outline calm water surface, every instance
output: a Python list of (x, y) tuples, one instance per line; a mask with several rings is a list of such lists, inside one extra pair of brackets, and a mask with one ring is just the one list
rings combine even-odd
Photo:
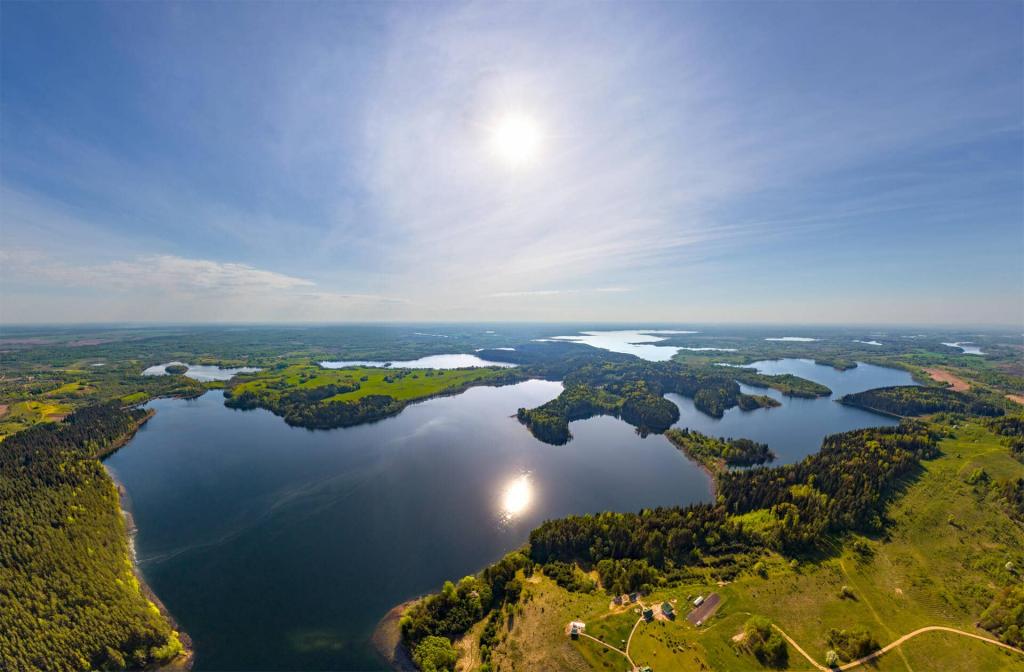
[(164, 368), (173, 364), (188, 366), (188, 370), (184, 375), (202, 382), (228, 380), (240, 373), (247, 373), (260, 371), (261, 369), (254, 367), (226, 368), (208, 365), (193, 365), (175, 361), (149, 367), (141, 373), (146, 376), (154, 376), (169, 375)]
[(644, 507), (708, 501), (710, 480), (660, 435), (639, 438), (632, 427), (607, 416), (571, 424), (575, 439), (564, 447), (538, 443), (512, 416), (518, 407), (542, 404), (560, 393), (560, 383), (531, 381), (512, 386), (472, 388), (460, 396), (434, 399), (408, 407), (398, 416), (371, 425), (317, 432), (291, 427), (266, 411), (237, 411), (224, 407), (222, 393), (211, 392), (196, 400), (158, 400), (151, 404), (158, 412), (128, 445), (105, 462), (126, 486), (138, 528), (136, 550), (143, 574), (197, 645), (196, 669), (380, 669), (367, 640), (375, 624), (393, 605), (477, 570), (525, 542), (531, 529), (547, 518), (604, 510), (634, 511)]
[(793, 374), (828, 386), (834, 392), (831, 397), (808, 399), (786, 397), (774, 390), (741, 385), (742, 391), (748, 394), (766, 394), (781, 402), (781, 407), (743, 411), (737, 407), (726, 411), (721, 419), (712, 418), (697, 410), (691, 399), (673, 393), (665, 396), (679, 406), (681, 415), (677, 427), (688, 427), (709, 435), (737, 438), (744, 437), (768, 444), (777, 456), (776, 464), (794, 462), (818, 450), (822, 440), (827, 435), (859, 428), (898, 424), (895, 419), (840, 404), (835, 401), (843, 395), (879, 387), (915, 384), (910, 374), (905, 371), (860, 363), (857, 368), (841, 372), (805, 359), (783, 359), (757, 362), (749, 365), (766, 374)]
[[(393, 361), (350, 360), (340, 361), (320, 361), (320, 366), (327, 369), (337, 369), (351, 367), (382, 367), (420, 369), (448, 369), (497, 366), (502, 367), (515, 367), (515, 364), (485, 360), (475, 355), (463, 354), (447, 354), (426, 356), (415, 360)], [(505, 350), (511, 350), (511, 348), (498, 348)]]

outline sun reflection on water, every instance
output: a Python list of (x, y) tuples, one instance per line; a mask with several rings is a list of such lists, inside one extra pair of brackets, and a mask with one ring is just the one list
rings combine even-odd
[(533, 487), (528, 474), (523, 473), (504, 485), (501, 498), (501, 507), (502, 517), (506, 520), (511, 520), (524, 512), (528, 509), (533, 497)]

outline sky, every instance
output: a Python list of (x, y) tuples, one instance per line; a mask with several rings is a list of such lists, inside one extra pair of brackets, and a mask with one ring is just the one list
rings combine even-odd
[(343, 3), (3, 3), (0, 53), (0, 324), (60, 322), (609, 321), (1024, 325), (1024, 3), (1010, 2)]

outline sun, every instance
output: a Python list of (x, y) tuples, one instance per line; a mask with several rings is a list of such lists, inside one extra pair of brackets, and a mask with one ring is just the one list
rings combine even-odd
[(503, 162), (512, 167), (519, 167), (535, 162), (540, 152), (542, 144), (542, 135), (539, 125), (530, 116), (520, 113), (508, 113), (499, 119), (491, 128), (490, 146), (494, 155)]

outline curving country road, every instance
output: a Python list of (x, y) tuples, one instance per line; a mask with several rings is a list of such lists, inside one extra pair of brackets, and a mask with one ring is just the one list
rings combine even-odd
[(842, 671), (849, 670), (871, 661), (881, 656), (904, 643), (910, 639), (924, 633), (934, 631), (943, 631), (976, 639), (980, 641), (995, 645), (1019, 654), (1024, 655), (1024, 650), (1017, 648), (994, 639), (973, 633), (943, 626), (928, 626), (918, 629), (900, 637), (884, 647), (873, 653), (845, 664), (836, 668), (829, 668), (817, 662), (805, 651), (784, 631), (773, 623), (774, 628), (802, 655), (816, 668), (824, 672), (830, 672), (834, 669)]

